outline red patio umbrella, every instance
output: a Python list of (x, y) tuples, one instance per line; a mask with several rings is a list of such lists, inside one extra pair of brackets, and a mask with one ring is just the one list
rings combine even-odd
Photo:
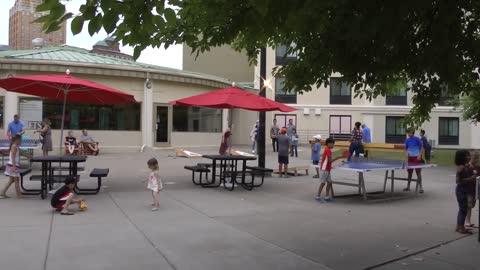
[(225, 109), (239, 108), (254, 111), (274, 111), (291, 112), (297, 110), (297, 109), (249, 92), (235, 87), (231, 87), (223, 89), (217, 90), (205, 93), (170, 102), (171, 105), (208, 107), (212, 108)]
[[(115, 89), (87, 80), (77, 78), (69, 75), (68, 69), (66, 74), (55, 74), (11, 77), (0, 80), (0, 86), (8, 91), (26, 94), (41, 97), (48, 99), (63, 100), (63, 111), (62, 115), (65, 115), (66, 102), (77, 102), (95, 104), (119, 104), (132, 103), (136, 102), (133, 96)], [(62, 149), (63, 141), (64, 117), (62, 117), (61, 127), (60, 150)]]

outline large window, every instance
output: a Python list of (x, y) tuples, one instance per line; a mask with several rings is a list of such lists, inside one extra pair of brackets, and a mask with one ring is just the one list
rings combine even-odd
[(285, 78), (276, 78), (275, 81), (275, 101), (283, 103), (294, 104), (298, 103), (297, 102), (297, 96), (295, 91), (287, 92), (284, 89)]
[(459, 143), (459, 118), (451, 117), (440, 117), (439, 120), (439, 134), (438, 143), (441, 145), (458, 145)]
[(329, 121), (329, 135), (335, 139), (338, 140), (349, 140), (351, 136), (352, 124), (350, 115), (331, 115)]
[[(95, 105), (69, 102), (66, 107), (65, 118), (65, 129), (78, 129), (101, 130), (140, 130), (141, 114), (140, 104), (116, 105)], [(60, 129), (61, 125), (63, 102), (48, 100), (43, 100), (43, 117), (47, 117), (52, 123), (52, 127), (55, 129)]]
[[(295, 61), (297, 58), (297, 56), (295, 52), (288, 52), (288, 47), (284, 45), (280, 45), (275, 48), (276, 57), (276, 65), (284, 65), (291, 61)], [(295, 44), (293, 44), (289, 47), (291, 48), (295, 48)]]
[(347, 105), (351, 104), (352, 100), (351, 93), (351, 89), (350, 85), (342, 81), (343, 80), (339, 77), (331, 77), (330, 80), (330, 104), (347, 104)]
[(222, 132), (222, 109), (215, 109), (200, 107), (189, 107), (173, 106), (173, 132)]
[(386, 95), (386, 105), (407, 105), (407, 92), (405, 88), (402, 88)]
[(400, 116), (387, 116), (386, 119), (386, 125), (385, 142), (388, 143), (404, 143), (404, 142), (406, 138), (406, 129), (403, 124), (404, 117)]
[(438, 106), (454, 106), (455, 101), (458, 99), (458, 96), (456, 96), (450, 93), (449, 90), (448, 86), (443, 86), (442, 88), (440, 100), (438, 102)]

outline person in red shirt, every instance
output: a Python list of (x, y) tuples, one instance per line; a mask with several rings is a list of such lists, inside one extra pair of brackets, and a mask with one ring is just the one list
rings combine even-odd
[(321, 198), (321, 194), (326, 183), (327, 186), (326, 189), (326, 194), (325, 201), (331, 201), (330, 194), (332, 190), (332, 198), (333, 196), (332, 186), (331, 173), (330, 173), (332, 166), (332, 162), (342, 157), (338, 157), (332, 160), (332, 153), (331, 149), (333, 149), (335, 142), (333, 138), (328, 138), (326, 141), (326, 146), (324, 151), (322, 157), (320, 165), (320, 170), (322, 170), (322, 173), (320, 177), (320, 181), (321, 183), (318, 190), (318, 193), (315, 199), (320, 202), (324, 202)]

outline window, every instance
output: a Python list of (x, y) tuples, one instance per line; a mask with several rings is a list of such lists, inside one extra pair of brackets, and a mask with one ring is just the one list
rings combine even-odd
[[(141, 114), (140, 104), (116, 105), (95, 105), (69, 102), (67, 105), (65, 115), (65, 129), (77, 129), (104, 130), (140, 130)], [(60, 129), (61, 125), (63, 102), (50, 100), (43, 100), (43, 117), (49, 118), (52, 123), (52, 127), (56, 129)]]
[(283, 103), (292, 104), (296, 104), (297, 102), (297, 96), (295, 91), (287, 92), (282, 88), (284, 88), (285, 78), (275, 78), (275, 101)]
[(347, 105), (351, 104), (351, 89), (350, 85), (341, 81), (343, 80), (339, 77), (331, 77), (330, 80), (330, 104), (347, 104)]
[(446, 89), (442, 90), (440, 99), (438, 102), (438, 106), (455, 106), (451, 103), (454, 101), (459, 98), (457, 97), (459, 96), (455, 96), (449, 93), (448, 91), (448, 87), (446, 87), (444, 88)]
[(386, 95), (386, 105), (407, 105), (407, 92), (405, 88), (401, 88), (394, 92)]
[[(275, 48), (276, 57), (276, 65), (284, 65), (288, 63), (288, 62), (295, 61), (297, 58), (296, 52), (288, 52), (288, 47), (285, 45), (280, 45)], [(296, 44), (292, 44), (291, 46), (290, 44), (290, 48), (295, 48), (296, 46)]]
[[(277, 125), (279, 125), (279, 127), (286, 127), (288, 124), (291, 118), (292, 121), (293, 119), (293, 123), (296, 127), (297, 125), (297, 116), (294, 114), (275, 114), (274, 119), (278, 120), (277, 121)], [(268, 125), (267, 126), (268, 128)]]
[(400, 116), (387, 116), (386, 119), (386, 123), (385, 142), (388, 143), (404, 143), (404, 142), (406, 138), (406, 130), (404, 126), (403, 125), (403, 121), (404, 117)]
[(173, 132), (222, 132), (222, 109), (216, 109), (200, 107), (187, 107), (173, 106)]
[(439, 134), (438, 143), (442, 145), (458, 145), (459, 143), (459, 118), (451, 117), (440, 117), (439, 120)]
[(351, 117), (350, 115), (331, 115), (329, 121), (329, 135), (332, 137), (337, 140), (349, 140), (351, 135), (352, 126)]

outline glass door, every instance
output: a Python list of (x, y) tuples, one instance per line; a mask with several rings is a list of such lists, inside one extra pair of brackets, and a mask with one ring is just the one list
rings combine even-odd
[(165, 106), (156, 106), (155, 121), (156, 121), (155, 142), (157, 144), (166, 144), (170, 143), (170, 112), (169, 114), (170, 108), (171, 107), (163, 105)]

